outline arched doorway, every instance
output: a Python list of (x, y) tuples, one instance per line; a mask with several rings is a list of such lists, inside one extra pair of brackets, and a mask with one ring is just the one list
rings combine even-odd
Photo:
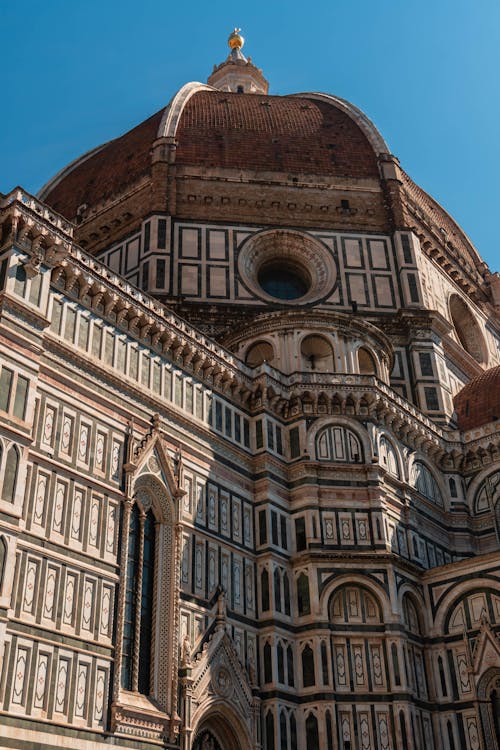
[(500, 750), (500, 668), (493, 667), (487, 670), (483, 675), (479, 681), (477, 689), (477, 694), (479, 701), (482, 727), (486, 750)]
[(211, 731), (207, 729), (199, 733), (196, 738), (193, 745), (193, 750), (224, 750), (218, 740)]
[(233, 720), (233, 714), (231, 710), (229, 714), (223, 709), (218, 708), (216, 711), (210, 711), (209, 715), (205, 716), (196, 730), (195, 737), (192, 746), (192, 750), (249, 750), (250, 745), (246, 740), (246, 731), (237, 719)]

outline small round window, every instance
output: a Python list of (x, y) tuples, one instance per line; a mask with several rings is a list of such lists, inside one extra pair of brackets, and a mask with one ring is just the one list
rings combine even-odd
[(258, 282), (263, 290), (272, 297), (283, 300), (294, 300), (302, 297), (309, 291), (310, 281), (305, 279), (305, 272), (299, 272), (296, 268), (286, 267), (278, 263), (274, 263), (263, 266), (258, 274)]

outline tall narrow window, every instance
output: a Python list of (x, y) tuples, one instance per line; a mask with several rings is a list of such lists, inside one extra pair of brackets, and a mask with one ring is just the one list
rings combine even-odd
[(261, 576), (261, 599), (262, 611), (268, 611), (270, 603), (269, 598), (269, 575), (267, 570), (263, 570)]
[(297, 750), (297, 732), (296, 721), (294, 713), (291, 713), (290, 718), (290, 732), (291, 746), (291, 750)]
[(327, 740), (327, 750), (333, 750), (333, 740), (332, 721), (331, 713), (328, 709), (325, 713), (326, 732)]
[(294, 660), (293, 649), (291, 645), (288, 645), (287, 650), (287, 671), (288, 685), (293, 688), (295, 684), (294, 675)]
[(265, 724), (266, 746), (266, 750), (275, 750), (274, 731), (274, 717), (272, 712), (268, 711), (266, 715)]
[(395, 683), (396, 687), (397, 686), (401, 685), (400, 673), (398, 655), (397, 651), (397, 647), (395, 643), (391, 643), (391, 656), (392, 660)]
[(280, 750), (288, 750), (288, 739), (286, 715), (284, 711), (281, 711), (280, 716)]
[(272, 682), (272, 657), (271, 646), (268, 641), (264, 646), (263, 652), (264, 668), (264, 682), (268, 683)]
[(7, 501), (13, 503), (15, 499), (16, 487), (19, 464), (19, 454), (17, 449), (15, 446), (11, 446), (7, 453), (5, 463), (3, 488), (2, 491), (2, 498)]
[(310, 687), (315, 685), (314, 655), (312, 650), (310, 646), (306, 645), (302, 652), (302, 660), (303, 682), (303, 687)]
[(447, 688), (445, 675), (444, 671), (443, 660), (441, 656), (438, 656), (438, 666), (439, 674), (440, 678), (441, 690), (443, 697), (447, 697)]
[(291, 615), (290, 604), (290, 591), (289, 578), (287, 573), (285, 572), (283, 576), (283, 583), (284, 605), (285, 615)]
[(284, 653), (282, 644), (279, 642), (277, 648), (277, 654), (278, 676), (278, 680), (281, 684), (285, 684), (284, 673)]
[[(146, 515), (141, 514), (138, 504), (134, 504), (130, 517), (125, 594), (124, 630), (122, 656), (122, 685), (124, 689), (137, 691), (147, 696), (150, 692), (153, 602), (154, 582), (155, 538), (155, 519), (151, 509)], [(135, 650), (138, 641), (138, 651)]]
[(277, 567), (274, 571), (274, 592), (275, 608), (276, 612), (281, 612), (281, 579), (280, 572)]
[(327, 649), (326, 642), (322, 640), (321, 645), (321, 653), (322, 671), (322, 675), (323, 685), (328, 685), (329, 681), (328, 659), (327, 654)]
[(317, 719), (311, 712), (306, 720), (306, 744), (307, 750), (317, 750), (319, 747), (319, 739), (318, 724)]
[(0, 539), (0, 596), (2, 591), (4, 574), (5, 562), (7, 554), (7, 545), (4, 537), (2, 536)]
[(299, 615), (304, 615), (310, 613), (310, 605), (309, 584), (308, 577), (302, 572), (297, 579), (297, 597), (298, 611)]

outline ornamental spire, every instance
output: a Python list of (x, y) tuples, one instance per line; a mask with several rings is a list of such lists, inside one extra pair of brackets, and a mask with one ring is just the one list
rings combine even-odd
[(251, 57), (247, 59), (241, 51), (245, 41), (240, 28), (235, 27), (229, 36), (227, 42), (231, 52), (223, 63), (214, 66), (213, 72), (208, 79), (208, 83), (218, 89), (235, 93), (250, 93), (267, 94), (269, 86), (261, 71), (252, 62)]

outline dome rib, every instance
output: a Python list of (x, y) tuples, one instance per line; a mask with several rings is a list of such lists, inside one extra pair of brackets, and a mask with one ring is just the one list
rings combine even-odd
[(457, 393), (454, 398), (454, 407), (457, 414), (457, 421), (459, 429), (463, 431), (473, 429), (500, 419), (500, 364), (487, 370), (474, 378)]

